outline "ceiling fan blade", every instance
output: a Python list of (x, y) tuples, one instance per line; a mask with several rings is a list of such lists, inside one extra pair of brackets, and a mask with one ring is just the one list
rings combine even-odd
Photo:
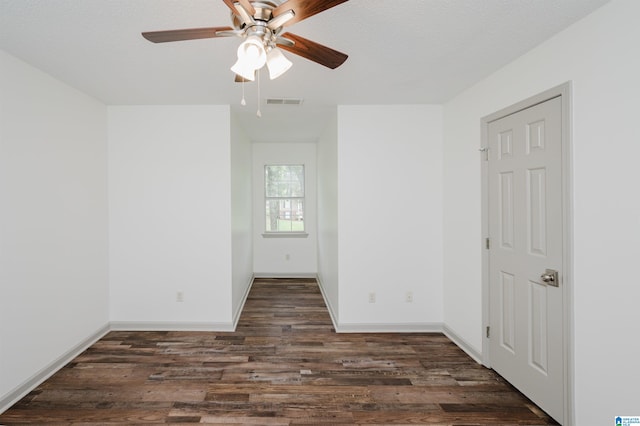
[(235, 8), (238, 13), (238, 15), (241, 19), (243, 23), (247, 26), (255, 25), (256, 23), (253, 17), (250, 13), (244, 6), (239, 3), (235, 4)]
[(287, 22), (295, 17), (295, 13), (292, 9), (274, 17), (267, 22), (267, 27), (273, 31), (275, 31), (284, 26), (286, 22)]
[(276, 7), (273, 11), (273, 16), (277, 16), (290, 10), (294, 10), (295, 16), (283, 25), (288, 26), (343, 3), (349, 0), (288, 0)]
[(251, 0), (238, 0), (238, 1), (252, 16), (255, 15), (256, 11), (251, 2), (249, 1)]
[(239, 12), (236, 10), (235, 3), (238, 3), (244, 7), (247, 12), (249, 12), (249, 14), (253, 16), (256, 12), (255, 8), (253, 6), (249, 0), (223, 0), (225, 4), (230, 8), (234, 15), (235, 15), (239, 16)]
[(223, 31), (230, 31), (234, 29), (230, 27), (210, 27), (206, 28), (199, 28), (187, 29), (169, 30), (161, 31), (143, 32), (142, 35), (145, 39), (155, 43), (160, 43), (178, 41), (209, 38), (224, 37), (229, 35), (217, 35), (218, 32)]
[(286, 44), (279, 45), (281, 49), (303, 57), (332, 69), (335, 69), (344, 63), (348, 57), (348, 55), (291, 33), (285, 33), (280, 37), (293, 41), (295, 45), (291, 46)]
[(227, 5), (234, 15), (239, 15), (238, 12), (235, 7), (235, 1), (233, 0), (223, 0), (226, 5)]

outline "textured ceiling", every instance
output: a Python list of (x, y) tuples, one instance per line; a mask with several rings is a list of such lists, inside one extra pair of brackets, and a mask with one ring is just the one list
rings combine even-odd
[[(340, 104), (383, 104), (442, 103), (602, 5), (609, 0), (351, 0), (288, 28), (291, 32), (349, 54), (347, 62), (335, 71), (287, 53), (295, 65), (285, 75), (271, 82), (264, 72), (260, 88), (263, 119), (256, 118), (258, 92), (256, 83), (245, 84), (247, 107), (241, 107), (242, 85), (234, 82), (230, 67), (234, 63), (239, 39), (224, 38), (153, 44), (143, 39), (139, 32), (159, 30), (230, 25), (230, 12), (221, 0), (0, 0), (0, 48), (14, 55), (107, 104), (229, 104), (253, 140), (311, 140), (316, 138), (326, 122), (330, 110)], [(302, 106), (266, 106), (263, 100), (269, 97), (292, 97), (305, 99)]]

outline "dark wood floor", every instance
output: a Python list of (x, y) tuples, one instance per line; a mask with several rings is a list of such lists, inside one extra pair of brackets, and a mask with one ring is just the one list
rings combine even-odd
[(312, 280), (260, 280), (255, 281), (235, 333), (193, 332), (111, 332), (7, 411), (0, 416), (0, 424), (191, 423), (271, 425), (333, 424), (541, 425), (557, 424), (493, 372), (480, 366), (441, 334), (336, 334), (316, 283)]

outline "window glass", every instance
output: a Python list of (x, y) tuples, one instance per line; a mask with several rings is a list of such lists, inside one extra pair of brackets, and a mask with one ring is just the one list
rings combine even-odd
[(265, 197), (266, 205), (265, 215), (266, 221), (265, 226), (266, 232), (304, 232), (304, 165), (267, 165), (265, 168)]

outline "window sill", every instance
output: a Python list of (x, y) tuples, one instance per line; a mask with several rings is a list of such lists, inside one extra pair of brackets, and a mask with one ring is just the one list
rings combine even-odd
[(267, 233), (262, 233), (262, 237), (265, 238), (306, 238), (308, 237), (308, 233), (304, 232), (265, 232)]

